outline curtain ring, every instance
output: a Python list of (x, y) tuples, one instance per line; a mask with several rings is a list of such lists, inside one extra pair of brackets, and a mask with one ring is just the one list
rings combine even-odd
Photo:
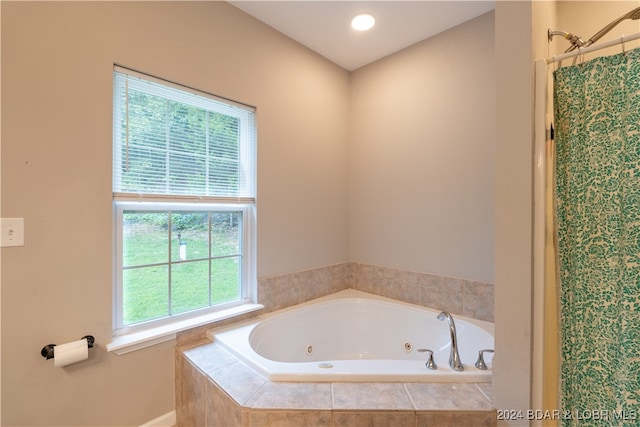
[(578, 57), (580, 57), (580, 65), (582, 66), (584, 63), (584, 54), (581, 47), (579, 47), (578, 50)]
[(582, 48), (580, 47), (578, 47), (578, 54), (573, 57), (572, 65), (576, 65), (576, 62), (577, 64), (579, 58), (582, 57), (580, 60), (580, 64), (577, 65), (582, 65), (582, 64), (584, 61), (584, 55), (582, 52)]

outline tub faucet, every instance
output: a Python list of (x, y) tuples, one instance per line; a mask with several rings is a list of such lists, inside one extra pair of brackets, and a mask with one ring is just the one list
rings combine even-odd
[(451, 368), (457, 371), (463, 371), (464, 369), (462, 364), (460, 358), (458, 351), (457, 338), (457, 334), (454, 320), (450, 313), (446, 311), (442, 311), (437, 317), (438, 320), (442, 321), (446, 319), (448, 322), (450, 332), (451, 340), (451, 348), (449, 360), (449, 364)]
[(483, 370), (487, 370), (488, 369), (486, 364), (484, 360), (484, 353), (494, 353), (494, 349), (482, 349), (484, 350), (479, 350), (478, 354), (478, 358), (475, 364), (475, 366), (479, 369)]

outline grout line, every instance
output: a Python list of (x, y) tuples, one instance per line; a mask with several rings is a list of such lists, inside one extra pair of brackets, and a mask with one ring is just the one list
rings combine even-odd
[(413, 407), (414, 412), (418, 411), (417, 405), (416, 404), (412, 396), (407, 387), (407, 385), (406, 383), (402, 383), (402, 385), (409, 398), (410, 401)]

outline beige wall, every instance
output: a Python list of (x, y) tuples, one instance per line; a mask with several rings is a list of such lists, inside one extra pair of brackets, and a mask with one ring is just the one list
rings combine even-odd
[[(496, 1), (496, 79), (498, 83), (496, 96), (497, 134), (495, 219), (496, 233), (496, 272), (495, 289), (496, 309), (495, 316), (494, 403), (498, 409), (520, 410), (525, 411), (530, 408), (532, 317), (532, 179), (533, 154), (533, 73), (532, 30), (532, 7), (530, 1)], [(526, 419), (501, 423), (505, 425), (527, 425)]]
[[(266, 275), (347, 261), (348, 192), (347, 117), (349, 73), (223, 2), (71, 2), (2, 2), (2, 217), (25, 217), (25, 247), (2, 249), (2, 425), (139, 425), (174, 409), (173, 342), (169, 342), (119, 357), (104, 350), (111, 337), (111, 142), (112, 66), (114, 62), (257, 106), (259, 151), (258, 192), (258, 274)], [(98, 342), (88, 361), (61, 369), (39, 356), (43, 345), (75, 340), (92, 333)]]
[(495, 113), (494, 16), (491, 12), (356, 71), (351, 75), (350, 216), (349, 252), (351, 261), (389, 266), (453, 277), (494, 282), (494, 225)]

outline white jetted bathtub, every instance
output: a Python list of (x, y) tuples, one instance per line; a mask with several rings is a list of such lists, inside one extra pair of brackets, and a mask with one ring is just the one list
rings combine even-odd
[[(448, 323), (437, 319), (439, 311), (393, 300), (350, 289), (228, 326), (209, 330), (207, 336), (272, 381), (383, 382), (491, 382), (492, 353), (485, 353), (484, 357), (488, 370), (480, 370), (474, 366), (480, 349), (494, 349), (493, 324), (454, 315), (459, 355), (464, 367), (464, 371), (454, 371), (448, 364), (451, 340)], [(433, 370), (426, 367), (428, 354), (417, 349), (432, 349), (437, 369)]]

